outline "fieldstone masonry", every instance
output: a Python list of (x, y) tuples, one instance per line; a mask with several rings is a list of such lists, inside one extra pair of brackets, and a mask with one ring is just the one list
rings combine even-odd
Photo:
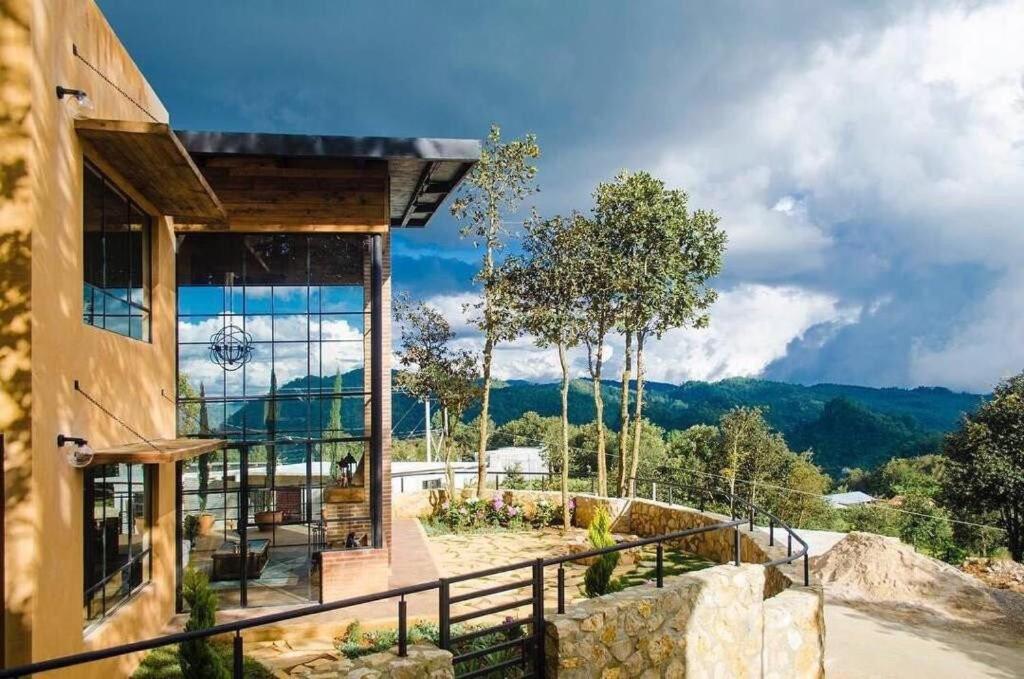
[(548, 675), (551, 679), (622, 678), (631, 677), (677, 679), (784, 677), (791, 679), (823, 677), (823, 632), (820, 594), (800, 588), (788, 591), (770, 604), (763, 600), (765, 568), (755, 565), (725, 566), (665, 579), (665, 587), (641, 586), (584, 602), (548, 619), (545, 651)]

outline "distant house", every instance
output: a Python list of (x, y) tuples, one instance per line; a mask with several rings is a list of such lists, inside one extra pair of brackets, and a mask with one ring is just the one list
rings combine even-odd
[(536, 447), (502, 447), (487, 452), (488, 472), (502, 472), (517, 465), (520, 472), (535, 474), (545, 474), (549, 471), (544, 446)]
[[(445, 475), (445, 468), (443, 462), (393, 462), (391, 466), (392, 494), (400, 494), (426, 490), (440, 489), (446, 486)], [(452, 462), (453, 475), (456, 489), (468, 486), (475, 487), (477, 472), (476, 462)]]
[(832, 506), (842, 509), (852, 506), (874, 503), (877, 499), (872, 496), (860, 491), (852, 491), (850, 492), (831, 494), (824, 497)]

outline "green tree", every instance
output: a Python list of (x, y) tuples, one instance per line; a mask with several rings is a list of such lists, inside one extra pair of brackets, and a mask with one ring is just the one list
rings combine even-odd
[[(481, 156), (462, 184), (451, 208), (452, 215), (464, 222), (461, 233), (482, 247), (483, 259), (477, 279), (483, 288), (483, 299), (477, 310), (476, 322), (484, 336), (482, 359), (482, 393), (481, 416), (483, 421), (488, 421), (492, 363), (494, 348), (499, 342), (513, 340), (517, 334), (516, 324), (510, 321), (508, 311), (510, 300), (503, 295), (496, 278), (495, 253), (504, 246), (506, 217), (516, 212), (524, 199), (537, 190), (534, 182), (537, 170), (533, 161), (540, 156), (540, 148), (533, 133), (510, 141), (502, 141), (500, 127), (493, 123), (481, 152)], [(477, 451), (478, 473), (478, 494), (484, 491), (486, 465), (487, 431), (481, 427)]]
[(478, 382), (477, 356), (470, 351), (455, 349), (453, 345), (455, 335), (446, 319), (436, 310), (422, 303), (413, 303), (403, 297), (395, 304), (395, 319), (401, 330), (400, 348), (397, 355), (401, 369), (396, 378), (397, 385), (418, 401), (431, 397), (439, 403), (441, 416), (441, 452), (445, 461), (449, 492), (454, 491), (454, 475), (452, 469), (452, 428), (472, 402), (481, 396), (481, 389)]
[(962, 553), (958, 550), (953, 550), (953, 533), (948, 513), (936, 504), (931, 498), (919, 493), (912, 493), (905, 496), (901, 508), (905, 511), (900, 532), (900, 540), (914, 546), (917, 550), (939, 558), (947, 558), (952, 550), (954, 557)]
[[(708, 322), (707, 310), (717, 297), (708, 282), (721, 271), (726, 236), (718, 227), (718, 216), (706, 211), (689, 212), (685, 191), (666, 189), (664, 182), (645, 172), (622, 172), (613, 181), (600, 184), (595, 193), (594, 219), (607, 231), (618, 234), (613, 243), (612, 265), (617, 268), (618, 305), (617, 324), (625, 336), (626, 350), (621, 386), (622, 430), (620, 436), (619, 493), (633, 493), (629, 479), (635, 478), (640, 460), (643, 419), (646, 341), (651, 337), (659, 338), (669, 329), (683, 327), (705, 327)], [(629, 376), (631, 371), (631, 349), (634, 338), (636, 349), (636, 394), (632, 418), (627, 413)], [(630, 419), (633, 424), (631, 451), (626, 445)]]
[(200, 405), (198, 401), (199, 395), (192, 386), (187, 374), (179, 372), (177, 383), (177, 397), (178, 401), (177, 408), (178, 417), (177, 430), (179, 436), (192, 436), (197, 434), (199, 430), (199, 413)]
[(1006, 532), (1007, 543), (1012, 558), (1017, 561), (1024, 560), (1024, 372), (998, 384), (991, 399), (982, 404), (976, 411), (965, 416), (958, 430), (947, 436), (942, 450), (949, 461), (942, 481), (948, 505), (979, 513), (989, 512), (998, 518), (998, 523)]
[[(185, 573), (182, 585), (182, 594), (190, 609), (190, 614), (185, 626), (185, 632), (212, 628), (215, 624), (215, 615), (217, 603), (216, 595), (210, 586), (206, 575), (190, 567)], [(215, 651), (206, 637), (182, 642), (179, 646), (179, 659), (182, 675), (186, 679), (226, 679), (230, 676), (220, 657)]]
[[(333, 439), (344, 438), (346, 434), (342, 425), (342, 399), (339, 395), (343, 389), (343, 383), (340, 368), (337, 368), (332, 385), (332, 393), (327, 430), (327, 436)], [(338, 472), (337, 464), (344, 456), (344, 443), (337, 441), (332, 441), (325, 444), (331, 479), (336, 480)]]
[[(619, 561), (620, 552), (610, 552), (597, 557), (594, 563), (587, 568), (584, 579), (585, 594), (593, 598), (616, 590), (615, 584), (612, 580), (612, 574)], [(595, 550), (613, 546), (615, 541), (611, 531), (611, 520), (607, 509), (602, 506), (598, 506), (588, 530), (588, 537)]]
[(832, 482), (828, 475), (813, 463), (809, 453), (798, 454), (792, 453), (787, 457), (783, 474), (777, 484), (786, 490), (767, 488), (764, 503), (768, 509), (792, 526), (798, 528), (832, 530), (836, 528), (838, 521), (837, 510), (828, 503), (822, 496), (828, 492)]
[(584, 272), (574, 254), (588, 231), (582, 217), (574, 213), (568, 217), (558, 216), (546, 220), (536, 216), (527, 223), (522, 245), (523, 257), (509, 259), (501, 269), (499, 279), (514, 302), (521, 328), (533, 336), (538, 347), (556, 347), (561, 371), (560, 394), (560, 483), (563, 512), (563, 529), (568, 530), (570, 522), (568, 487), (570, 426), (568, 416), (570, 369), (567, 351), (581, 343), (586, 328), (581, 309)]
[[(277, 399), (277, 387), (276, 372), (272, 369), (268, 398), (265, 403), (264, 416), (265, 429), (268, 441), (273, 442), (276, 436), (279, 410), (279, 405)], [(268, 488), (273, 488), (275, 481), (277, 454), (272, 442), (266, 450), (266, 478)]]
[[(728, 482), (728, 492), (733, 499), (737, 493), (737, 484), (742, 469), (746, 464), (748, 458), (757, 454), (757, 447), (763, 444), (764, 435), (768, 428), (761, 409), (756, 407), (736, 407), (722, 416), (719, 425), (721, 433), (720, 445), (717, 457), (718, 473), (725, 477)], [(735, 510), (734, 500), (730, 499), (730, 507)]]
[(603, 224), (593, 219), (580, 218), (579, 226), (581, 233), (576, 252), (577, 264), (584, 273), (581, 282), (583, 287), (581, 308), (585, 330), (582, 338), (587, 354), (587, 365), (590, 378), (595, 410), (595, 418), (597, 481), (597, 492), (605, 496), (608, 491), (607, 466), (607, 447), (608, 433), (604, 421), (604, 403), (602, 389), (602, 377), (605, 358), (605, 343), (608, 335), (615, 327), (617, 316), (618, 282), (617, 278), (619, 269), (614, 260), (617, 235), (607, 223)]
[[(210, 458), (211, 452), (198, 457), (198, 484), (197, 493), (200, 511), (205, 511), (207, 505), (209, 492)], [(208, 407), (205, 394), (205, 386), (201, 381), (199, 396), (198, 433), (199, 437), (209, 437), (211, 433), (210, 429)]]
[(544, 446), (549, 459), (549, 468), (558, 470), (560, 462), (560, 450), (561, 426), (559, 417), (543, 417), (534, 411), (527, 411), (520, 416), (496, 428), (491, 438), (492, 444), (498, 447), (505, 446)]

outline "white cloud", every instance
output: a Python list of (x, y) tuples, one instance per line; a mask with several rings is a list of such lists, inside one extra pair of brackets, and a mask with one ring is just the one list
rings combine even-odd
[(801, 64), (778, 72), (740, 101), (730, 101), (714, 124), (667, 147), (657, 171), (690, 191), (693, 204), (717, 210), (730, 237), (726, 271), (733, 279), (771, 281), (816, 280), (818, 286), (901, 303), (898, 273), (950, 265), (976, 267), (1002, 278), (966, 312), (950, 308), (950, 336), (907, 336), (912, 345), (910, 375), (921, 382), (985, 388), (1005, 373), (1024, 365), (1024, 343), (1009, 339), (1024, 326), (1024, 297), (1018, 293), (1024, 232), (1024, 1), (1011, 0), (989, 4), (953, 3), (908, 12), (883, 29), (857, 33), (819, 44)]
[[(839, 325), (855, 321), (860, 310), (843, 308), (834, 297), (792, 286), (775, 286), (744, 284), (722, 293), (711, 311), (711, 326), (703, 330), (672, 330), (660, 340), (650, 340), (646, 349), (648, 379), (676, 383), (689, 379), (715, 380), (728, 377), (758, 375), (768, 364), (784, 355), (789, 342), (800, 337), (812, 326), (830, 321)], [(500, 379), (524, 379), (534, 381), (549, 381), (559, 379), (561, 371), (555, 350), (537, 348), (530, 337), (523, 337), (514, 342), (499, 345), (495, 353), (493, 375)], [(614, 379), (622, 353), (622, 338), (610, 337), (605, 349), (607, 363), (606, 374)], [(463, 304), (476, 300), (474, 295), (432, 297), (428, 303), (440, 310), (462, 310)], [(574, 377), (587, 375), (585, 350), (578, 348), (570, 352)], [(479, 351), (482, 345), (480, 334), (473, 329), (471, 333), (460, 334), (457, 345)], [(449, 316), (454, 325), (462, 321)]]

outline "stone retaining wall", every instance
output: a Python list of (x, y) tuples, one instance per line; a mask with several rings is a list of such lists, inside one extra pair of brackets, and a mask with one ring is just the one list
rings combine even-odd
[(318, 675), (315, 671), (307, 675), (310, 679), (331, 679), (345, 677), (352, 679), (454, 679), (454, 673), (451, 653), (430, 645), (414, 645), (409, 647), (407, 657), (399, 657), (395, 649), (350, 660), (342, 661), (345, 665)]
[(685, 575), (667, 578), (663, 589), (643, 585), (571, 606), (565, 614), (548, 618), (545, 652), (549, 678), (564, 679), (646, 677), (671, 679), (725, 677), (740, 679), (759, 677), (816, 678), (825, 676), (821, 592), (797, 587), (765, 602), (764, 598), (766, 569), (753, 565), (714, 567)]

